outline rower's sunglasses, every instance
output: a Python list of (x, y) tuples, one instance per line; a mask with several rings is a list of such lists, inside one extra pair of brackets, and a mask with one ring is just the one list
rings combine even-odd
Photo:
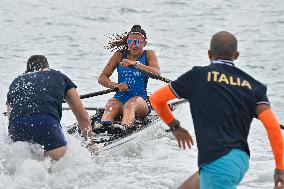
[(144, 40), (136, 39), (128, 39), (127, 41), (128, 47), (135, 46), (142, 47), (143, 41)]

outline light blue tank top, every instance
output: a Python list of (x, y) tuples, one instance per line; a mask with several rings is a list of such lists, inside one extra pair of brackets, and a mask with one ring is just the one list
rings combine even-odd
[[(126, 95), (136, 96), (140, 96), (142, 97), (147, 96), (147, 87), (148, 79), (149, 77), (143, 73), (140, 72), (134, 69), (135, 68), (124, 67), (119, 63), (117, 67), (118, 77), (118, 82), (120, 83), (124, 83), (128, 84), (129, 88), (129, 91), (125, 92), (129, 94)], [(139, 57), (138, 61), (142, 64), (147, 65), (147, 63), (146, 50), (144, 50), (142, 55)], [(127, 53), (123, 53), (122, 55), (122, 59), (126, 59), (127, 57)]]

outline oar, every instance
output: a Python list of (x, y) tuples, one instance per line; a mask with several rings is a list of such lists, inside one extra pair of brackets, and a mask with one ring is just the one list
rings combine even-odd
[[(113, 88), (115, 89), (108, 89), (96, 92), (86, 94), (82, 95), (80, 95), (80, 99), (90, 98), (91, 97), (98, 96), (106, 94), (113, 92), (115, 92), (119, 90), (118, 88)], [(95, 108), (91, 107), (87, 107), (84, 109), (89, 110), (96, 110), (99, 108), (93, 107)], [(61, 109), (63, 110), (70, 110), (72, 109), (68, 107), (64, 107), (64, 108)], [(64, 102), (66, 102), (65, 100)]]
[[(101, 108), (93, 107), (84, 107), (86, 111), (87, 110), (94, 110), (92, 111), (97, 110)], [(71, 108), (69, 107), (63, 107), (62, 110), (71, 110)]]
[[(141, 72), (145, 74), (154, 79), (158, 80), (168, 83), (172, 82), (171, 81), (171, 80), (162, 76), (156, 74), (152, 72), (144, 70), (143, 69), (136, 65), (132, 65), (128, 67), (135, 69), (136, 69), (136, 70)], [(171, 103), (169, 103), (169, 107), (173, 110), (174, 107), (180, 104), (187, 102), (187, 100), (185, 99), (180, 99), (182, 100), (178, 100)]]
[(183, 103), (188, 102), (188, 100), (184, 99), (180, 99), (182, 100), (179, 100), (169, 103), (169, 105), (172, 109), (173, 108)]
[(106, 94), (113, 92), (115, 92), (119, 90), (118, 88), (113, 88), (115, 89), (108, 89), (96, 92), (86, 94), (82, 95), (80, 95), (80, 99), (83, 99), (91, 97), (98, 96)]
[(166, 78), (156, 74), (152, 72), (148, 71), (142, 69), (136, 65), (132, 65), (128, 67), (133, 68), (145, 74), (154, 79), (160, 80), (164, 82), (168, 83), (172, 80), (170, 80)]
[[(156, 74), (152, 72), (144, 70), (136, 65), (132, 65), (128, 67), (135, 69), (136, 69), (136, 70), (141, 72), (145, 74), (154, 79), (158, 80), (168, 83), (172, 82), (171, 81), (171, 80), (162, 76)], [(169, 104), (170, 108), (174, 108), (173, 107), (186, 102), (188, 101), (186, 99), (182, 99), (177, 101), (176, 101)]]
[[(111, 92), (115, 92), (119, 90), (118, 88), (113, 88), (115, 89), (108, 89), (96, 92), (86, 94), (82, 95), (80, 95), (80, 99), (90, 98), (91, 97), (98, 96), (110, 93)], [(67, 101), (63, 101), (64, 103)]]

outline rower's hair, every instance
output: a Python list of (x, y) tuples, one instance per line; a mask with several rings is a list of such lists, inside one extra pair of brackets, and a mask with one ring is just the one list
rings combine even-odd
[(33, 55), (28, 59), (27, 64), (26, 74), (28, 72), (32, 72), (41, 70), (42, 69), (49, 68), (49, 65), (46, 57), (42, 55)]
[(140, 34), (146, 41), (147, 37), (146, 32), (142, 29), (140, 25), (134, 25), (129, 32), (125, 32), (121, 34), (113, 34), (112, 37), (109, 37), (109, 40), (106, 46), (104, 47), (107, 49), (112, 51), (110, 52), (116, 51), (116, 50), (124, 52), (128, 50), (127, 41), (128, 36), (131, 34)]
[(212, 54), (218, 58), (223, 59), (227, 59), (232, 57), (233, 55), (237, 50), (237, 41), (236, 37), (232, 34), (226, 31), (222, 31), (213, 35), (212, 40), (211, 38), (210, 48), (212, 52)]

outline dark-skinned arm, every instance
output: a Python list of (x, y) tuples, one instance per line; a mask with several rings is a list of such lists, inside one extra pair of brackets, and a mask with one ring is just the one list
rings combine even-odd
[(82, 130), (83, 136), (86, 141), (90, 140), (92, 137), (92, 130), (88, 114), (84, 107), (78, 94), (75, 88), (72, 88), (67, 91), (65, 99), (68, 104), (69, 105), (79, 124), (80, 129)]
[(120, 62), (121, 57), (121, 53), (118, 51), (116, 52), (115, 52), (108, 62), (106, 66), (104, 68), (98, 79), (98, 83), (105, 87), (113, 89), (116, 87), (117, 83), (114, 82), (109, 79), (113, 72), (117, 67), (119, 60)]

